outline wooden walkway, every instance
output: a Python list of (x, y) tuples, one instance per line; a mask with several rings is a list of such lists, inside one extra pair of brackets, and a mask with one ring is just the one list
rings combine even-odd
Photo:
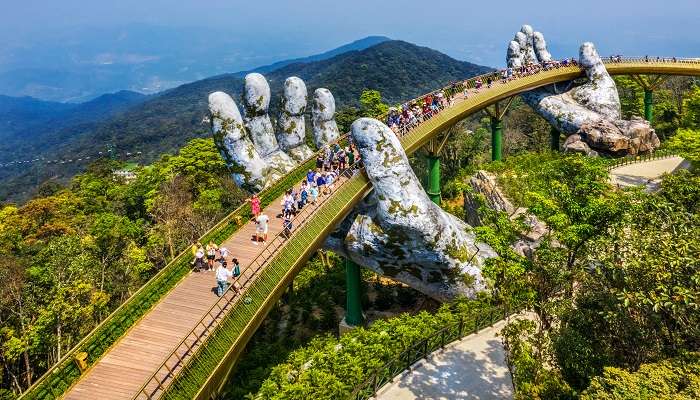
[[(207, 271), (189, 274), (123, 337), (67, 392), (63, 398), (73, 400), (121, 400), (134, 398), (142, 387), (160, 367), (180, 343), (193, 329), (219, 299), (215, 293), (216, 282), (214, 272)], [(233, 256), (239, 260), (242, 276), (250, 276), (253, 271), (247, 267), (265, 247), (262, 243), (256, 244), (252, 239), (255, 232), (255, 223), (251, 220), (220, 246), (229, 249), (229, 261)], [(281, 209), (281, 196), (262, 211), (270, 217), (268, 242), (282, 231), (282, 220), (279, 216)], [(149, 394), (156, 398), (160, 394), (155, 382), (148, 386)], [(307, 205), (304, 210), (314, 210), (324, 198), (320, 197), (316, 205)], [(176, 364), (173, 369), (177, 372), (181, 366)], [(164, 370), (161, 380), (167, 375)], [(228, 295), (235, 296), (231, 290)], [(205, 323), (212, 323), (211, 319)]]

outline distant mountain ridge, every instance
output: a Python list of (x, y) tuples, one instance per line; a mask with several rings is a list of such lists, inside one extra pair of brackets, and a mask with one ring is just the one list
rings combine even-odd
[[(265, 73), (272, 90), (271, 117), (275, 118), (283, 82), (287, 77), (298, 76), (306, 82), (309, 94), (319, 87), (326, 87), (334, 93), (338, 107), (357, 104), (360, 93), (366, 89), (379, 89), (387, 102), (394, 103), (409, 99), (457, 80), (487, 72), (490, 68), (456, 60), (440, 52), (401, 41), (376, 39), (379, 43), (364, 49), (345, 52), (320, 61), (283, 63), (281, 68)], [(149, 163), (165, 152), (174, 152), (192, 138), (209, 135), (208, 126), (202, 122), (207, 113), (207, 99), (210, 92), (222, 90), (239, 100), (243, 85), (242, 73), (231, 73), (217, 76), (186, 84), (147, 98), (141, 102), (92, 125), (82, 124), (85, 129), (76, 130), (70, 140), (53, 140), (57, 136), (50, 136), (52, 146), (38, 145), (26, 152), (33, 155), (51, 154), (53, 158), (76, 158), (94, 154), (95, 149), (104, 149), (108, 144), (119, 153), (140, 152), (138, 162)], [(17, 191), (26, 191), (26, 181), (38, 182), (50, 177), (64, 179), (80, 170), (74, 163), (65, 170), (53, 167), (50, 171), (0, 170), (0, 200)]]
[(29, 97), (17, 98), (0, 95), (0, 164), (19, 158), (26, 157), (26, 153), (37, 154), (34, 145), (51, 146), (63, 141), (67, 142), (77, 135), (88, 131), (98, 123), (145, 101), (149, 96), (130, 91), (120, 91), (115, 93), (105, 94), (87, 102), (81, 103), (60, 103), (43, 101)]
[(291, 64), (306, 63), (328, 59), (347, 52), (363, 50), (383, 42), (390, 41), (390, 38), (383, 36), (368, 36), (368, 37), (358, 40), (352, 42), (329, 51), (316, 55), (282, 61), (256, 68), (250, 71), (240, 72), (236, 74), (243, 77), (249, 72), (267, 73), (284, 67)]
[[(395, 103), (409, 99), (457, 80), (487, 72), (490, 68), (456, 60), (440, 52), (401, 41), (392, 40), (383, 42), (363, 50), (346, 52), (329, 59), (307, 63), (295, 63), (265, 74), (272, 90), (271, 117), (275, 118), (283, 83), (287, 77), (297, 76), (305, 81), (310, 95), (317, 87), (325, 87), (333, 92), (338, 107), (357, 104), (360, 93), (366, 89), (379, 89), (388, 103)], [(202, 122), (208, 111), (207, 99), (210, 92), (225, 91), (238, 101), (242, 93), (243, 79), (236, 74), (226, 74), (187, 84), (167, 91), (122, 114), (100, 125), (85, 142), (70, 150), (81, 152), (92, 147), (94, 142), (101, 143), (119, 137), (114, 146), (121, 151), (141, 151), (145, 162), (151, 161), (164, 152), (176, 150), (193, 137), (209, 134), (208, 129)]]

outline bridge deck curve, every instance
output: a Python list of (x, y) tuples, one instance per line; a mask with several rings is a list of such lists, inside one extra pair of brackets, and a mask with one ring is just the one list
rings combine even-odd
[[(167, 380), (165, 397), (176, 397), (175, 391), (186, 387), (184, 381), (189, 381), (201, 387), (189, 397), (206, 399), (218, 391), (225, 382), (235, 361), (252, 335), (293, 277), (312, 253), (321, 246), (323, 239), (332, 229), (362, 198), (371, 186), (363, 173), (357, 173), (342, 183), (313, 216), (298, 226), (291, 240), (275, 251), (278, 255), (266, 262), (284, 270), (274, 272), (278, 283), (255, 289), (264, 292), (266, 298), (253, 310), (246, 310), (238, 303), (221, 318), (227, 318), (233, 313), (243, 324), (237, 336), (228, 339), (229, 348), (214, 369), (206, 372), (206, 380), (190, 378), (189, 361), (185, 361), (185, 368), (178, 368), (171, 374), (166, 361), (171, 355), (172, 344), (195, 329), (203, 311), (218, 300), (210, 290), (214, 283), (214, 276), (204, 273), (192, 274), (186, 278), (140, 321), (65, 394), (66, 399), (91, 399), (98, 398), (113, 399), (158, 398), (163, 395), (163, 390), (150, 390), (150, 396), (138, 397), (138, 390), (143, 386), (148, 387), (151, 377), (161, 375), (173, 375)], [(540, 72), (504, 83), (498, 82), (466, 98), (458, 98), (454, 104), (401, 137), (401, 142), (408, 154), (414, 152), (439, 133), (471, 114), (499, 101), (535, 88), (583, 76), (581, 69), (575, 66), (567, 66)], [(700, 60), (662, 61), (629, 60), (605, 64), (611, 74), (660, 74), (700, 76)], [(248, 262), (263, 250), (263, 246), (253, 246), (249, 239), (253, 225), (244, 227), (224, 242), (241, 261), (245, 272)], [(192, 345), (196, 354), (199, 344), (207, 344), (208, 336), (204, 335), (199, 342)], [(270, 215), (276, 215), (277, 201), (265, 210)], [(273, 221), (270, 228), (279, 232), (280, 224)], [(280, 258), (288, 250), (293, 259)], [(303, 236), (311, 233), (318, 233), (313, 237)], [(295, 245), (294, 250), (286, 248)]]

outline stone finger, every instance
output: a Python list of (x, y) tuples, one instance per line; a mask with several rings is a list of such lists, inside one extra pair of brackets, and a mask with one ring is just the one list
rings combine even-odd
[(330, 90), (323, 88), (317, 88), (314, 92), (312, 115), (313, 138), (315, 145), (319, 148), (338, 139), (340, 135), (334, 116), (336, 107), (334, 98)]
[(285, 152), (297, 161), (302, 161), (312, 156), (313, 152), (305, 143), (306, 137), (306, 127), (304, 115), (307, 105), (307, 89), (305, 83), (299, 77), (290, 77), (285, 80), (282, 101), (282, 106), (278, 123), (277, 139), (281, 150)]
[(540, 32), (534, 32), (533, 37), (533, 44), (536, 56), (539, 62), (549, 62), (553, 59), (549, 51), (548, 51), (546, 42), (542, 33)]
[(227, 164), (234, 172), (234, 179), (239, 186), (249, 186), (257, 190), (262, 189), (266, 184), (267, 167), (264, 161), (246, 134), (242, 117), (234, 100), (227, 94), (223, 92), (215, 92), (210, 94), (208, 99), (212, 133), (216, 144)]

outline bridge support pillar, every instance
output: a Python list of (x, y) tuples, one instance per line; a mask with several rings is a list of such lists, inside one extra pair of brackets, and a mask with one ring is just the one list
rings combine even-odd
[(427, 192), (430, 199), (432, 201), (439, 206), (441, 203), (441, 195), (440, 172), (440, 160), (439, 156), (435, 154), (429, 153), (427, 158), (428, 164), (428, 190)]
[(346, 258), (345, 260), (346, 274), (346, 314), (340, 325), (340, 334), (343, 334), (354, 327), (363, 325), (364, 321), (364, 316), (362, 311), (361, 275), (360, 267), (350, 259)]
[(555, 151), (559, 151), (560, 149), (560, 138), (561, 134), (560, 133), (556, 128), (552, 127), (550, 133), (550, 146), (551, 150)]
[(653, 89), (644, 89), (644, 111), (645, 119), (653, 126)]
[(503, 124), (502, 119), (495, 115), (491, 115), (491, 130), (492, 136), (491, 140), (492, 154), (492, 161), (498, 161), (502, 160), (502, 146)]

